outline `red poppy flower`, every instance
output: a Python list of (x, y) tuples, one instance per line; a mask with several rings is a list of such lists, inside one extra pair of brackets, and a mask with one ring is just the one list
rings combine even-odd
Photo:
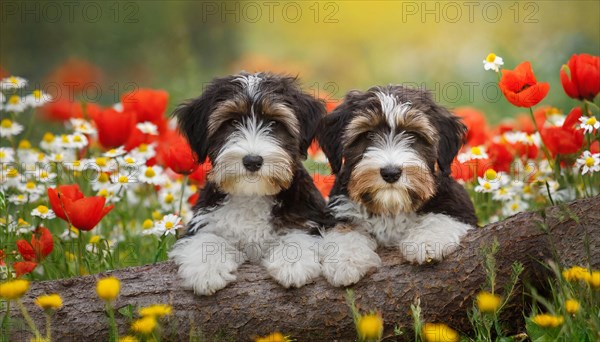
[(320, 191), (323, 197), (328, 198), (332, 188), (335, 182), (335, 175), (328, 175), (314, 174), (313, 177), (313, 181), (318, 190)]
[(182, 137), (170, 146), (167, 155), (166, 162), (167, 166), (177, 173), (180, 174), (188, 175), (194, 172), (199, 165), (197, 159), (197, 157), (190, 147), (186, 140)]
[(488, 140), (489, 134), (488, 128), (485, 117), (483, 113), (473, 108), (469, 107), (459, 107), (454, 110), (454, 113), (461, 118), (467, 129), (466, 141), (468, 146), (476, 146), (485, 144)]
[(571, 111), (571, 112), (567, 117), (561, 127), (546, 127), (540, 132), (542, 140), (553, 156), (560, 154), (570, 154), (578, 152), (582, 146), (584, 141), (584, 135), (582, 130), (578, 129), (577, 125), (578, 121), (581, 116), (581, 109), (578, 107)]
[(167, 92), (162, 90), (145, 89), (141, 88), (125, 94), (121, 98), (121, 102), (123, 105), (124, 111), (131, 111), (136, 113), (138, 122), (142, 122), (149, 121), (154, 122), (163, 117), (166, 110), (169, 96)]
[(570, 59), (567, 64), (562, 66), (560, 73), (561, 82), (566, 94), (570, 97), (575, 99), (592, 101), (600, 91), (600, 57), (586, 54), (582, 54), (578, 55), (574, 54)]
[(513, 70), (502, 69), (502, 77), (498, 85), (509, 102), (516, 106), (529, 108), (539, 103), (547, 94), (550, 87), (548, 83), (538, 83), (529, 62), (525, 62), (520, 64)]
[(492, 143), (487, 147), (487, 152), (492, 162), (493, 167), (492, 168), (497, 171), (502, 171), (506, 172), (510, 171), (510, 166), (513, 160), (514, 160), (514, 156), (509, 149), (507, 145), (499, 143)]
[(73, 102), (66, 100), (56, 100), (58, 101), (53, 101), (45, 105), (41, 108), (43, 114), (46, 119), (54, 121), (65, 121), (71, 118), (84, 118), (93, 119), (102, 110), (100, 106), (92, 103), (85, 103), (85, 116), (84, 113), (84, 109), (82, 104), (78, 102)]
[(18, 250), (21, 255), (25, 261), (36, 262), (40, 262), (48, 255), (52, 252), (54, 246), (53, 242), (52, 235), (48, 229), (44, 227), (38, 227), (33, 235), (32, 234), (31, 242), (21, 239), (16, 242)]
[(57, 216), (68, 222), (70, 221), (73, 226), (80, 230), (88, 231), (94, 228), (99, 222), (115, 205), (104, 206), (106, 199), (101, 196), (84, 197), (80, 190), (78, 185), (73, 185), (59, 186), (58, 189), (48, 188), (48, 194), (51, 205)]
[(25, 262), (16, 262), (13, 264), (13, 268), (15, 271), (17, 277), (30, 273), (37, 267), (37, 263), (35, 262), (23, 261)]
[(454, 179), (459, 180), (466, 182), (470, 182), (476, 179), (476, 177), (482, 177), (486, 170), (490, 168), (494, 168), (494, 162), (490, 159), (472, 159), (463, 163), (461, 163), (455, 158), (451, 166), (451, 175)]
[(207, 175), (210, 171), (212, 167), (211, 163), (210, 162), (207, 158), (204, 162), (200, 164), (198, 168), (192, 173), (189, 175), (189, 179), (193, 181), (195, 181), (198, 186), (202, 186), (205, 184)]
[(5, 266), (5, 262), (4, 261), (5, 255), (3, 250), (0, 250), (0, 266)]
[(119, 112), (112, 108), (108, 108), (97, 114), (94, 118), (98, 132), (98, 138), (101, 145), (106, 149), (115, 148), (125, 144), (130, 137), (132, 130), (135, 126), (135, 115), (128, 111)]

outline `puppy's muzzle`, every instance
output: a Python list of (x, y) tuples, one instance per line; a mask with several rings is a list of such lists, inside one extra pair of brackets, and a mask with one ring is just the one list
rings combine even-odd
[(253, 172), (259, 171), (263, 164), (263, 159), (261, 156), (255, 155), (247, 155), (243, 157), (242, 161), (244, 166), (248, 171)]
[(380, 174), (384, 181), (391, 184), (396, 182), (400, 178), (402, 171), (400, 167), (392, 166), (387, 166), (385, 167), (380, 169)]

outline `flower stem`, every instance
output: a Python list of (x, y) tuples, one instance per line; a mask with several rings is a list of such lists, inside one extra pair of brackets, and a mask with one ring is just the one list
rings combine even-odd
[(51, 341), (51, 316), (49, 313), (45, 313), (46, 319), (46, 339), (49, 341)]
[(110, 334), (110, 341), (117, 341), (118, 339), (118, 332), (115, 319), (114, 310), (110, 302), (108, 300), (106, 303), (105, 309), (107, 313), (109, 318)]
[(183, 200), (185, 189), (186, 183), (187, 185), (188, 175), (184, 175), (184, 177), (182, 181), (180, 198), (178, 211), (177, 214), (178, 215), (181, 217), (182, 216), (181, 212), (182, 210)]
[(34, 334), (38, 339), (42, 339), (41, 335), (35, 324), (32, 319), (27, 310), (20, 300), (16, 300), (16, 302), (20, 310), (22, 315), (30, 328)]
[(541, 143), (541, 147), (544, 154), (552, 170), (554, 167), (552, 163), (552, 158), (550, 158), (550, 155), (543, 141), (543, 139), (541, 139), (541, 132), (538, 126), (537, 125), (532, 107), (529, 107), (529, 111), (534, 127), (536, 131), (540, 136)]

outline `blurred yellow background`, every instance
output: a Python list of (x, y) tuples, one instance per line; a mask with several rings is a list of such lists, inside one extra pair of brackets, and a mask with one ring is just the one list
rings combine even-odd
[(272, 70), (300, 76), (306, 89), (324, 98), (341, 98), (349, 89), (364, 89), (376, 84), (401, 83), (429, 88), (434, 92), (437, 100), (450, 107), (471, 104), (484, 110), (493, 121), (516, 114), (519, 110), (508, 105), (495, 86), (496, 74), (484, 71), (482, 61), (490, 51), (504, 57), (505, 67), (511, 69), (524, 60), (531, 60), (537, 79), (551, 83), (550, 94), (544, 103), (556, 105), (567, 111), (573, 102), (564, 95), (559, 80), (559, 68), (574, 53), (600, 54), (600, 1), (254, 1), (119, 1), (96, 2), (2, 1), (0, 41), (0, 65), (6, 72), (23, 76), (34, 82), (48, 82), (50, 73), (69, 59), (87, 61), (101, 70), (97, 80), (102, 92), (99, 101), (107, 105), (119, 99), (115, 94), (131, 86), (163, 88), (171, 93), (171, 107), (186, 98), (197, 96), (205, 83), (214, 77), (240, 71)]

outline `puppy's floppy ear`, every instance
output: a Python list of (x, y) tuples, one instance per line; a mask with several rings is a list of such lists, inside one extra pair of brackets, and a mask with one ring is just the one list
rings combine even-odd
[(342, 103), (322, 119), (318, 128), (316, 137), (324, 153), (327, 157), (331, 166), (333, 174), (337, 174), (340, 170), (342, 165), (343, 151), (342, 141), (346, 126), (348, 125), (352, 116), (352, 109), (353, 97), (362, 93), (356, 91), (352, 91), (346, 95), (343, 103)]
[(192, 149), (197, 154), (199, 162), (203, 162), (207, 158), (208, 142), (208, 119), (211, 112), (213, 110), (211, 97), (209, 93), (205, 91), (199, 98), (188, 100), (177, 107), (171, 115), (177, 118), (179, 128), (182, 133), (187, 139)]
[(319, 123), (321, 119), (326, 113), (326, 109), (323, 101), (317, 99), (310, 95), (300, 91), (296, 96), (297, 108), (296, 107), (297, 116), (300, 126), (300, 153), (303, 158), (307, 158), (307, 150), (312, 142)]
[(435, 120), (439, 134), (438, 155), (438, 163), (441, 172), (445, 175), (449, 175), (451, 172), (451, 164), (465, 141), (467, 129), (460, 118), (456, 116), (445, 108), (437, 105), (433, 105), (432, 110), (436, 113)]

